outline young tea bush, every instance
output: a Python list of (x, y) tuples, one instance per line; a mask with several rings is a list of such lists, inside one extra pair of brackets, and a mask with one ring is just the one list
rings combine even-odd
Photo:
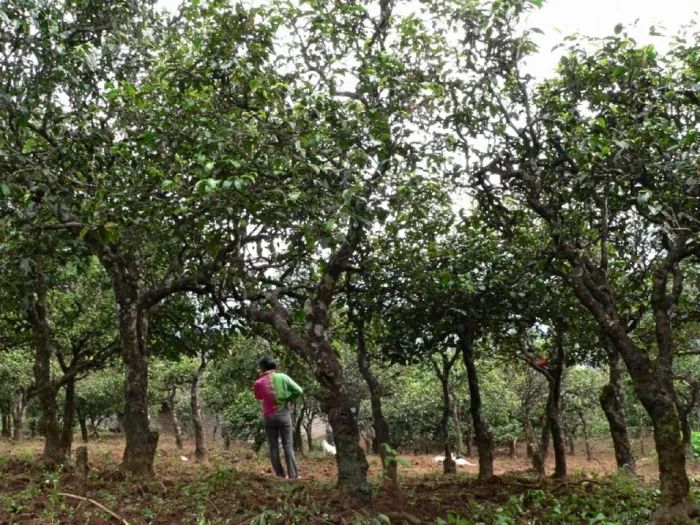
[(583, 480), (565, 485), (557, 485), (552, 490), (534, 489), (512, 496), (502, 505), (483, 505), (483, 502), (472, 504), (465, 515), (451, 514), (436, 521), (437, 525), (515, 525), (523, 523), (536, 523), (544, 525), (558, 525), (563, 523), (597, 525), (634, 525), (648, 522), (652, 511), (658, 504), (659, 490), (639, 486), (633, 478), (621, 475), (602, 482)]

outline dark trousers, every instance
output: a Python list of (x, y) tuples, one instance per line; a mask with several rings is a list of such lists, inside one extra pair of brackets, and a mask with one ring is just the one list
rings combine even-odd
[(277, 476), (284, 477), (285, 473), (280, 459), (279, 444), (279, 440), (281, 437), (287, 468), (287, 473), (289, 478), (298, 478), (298, 473), (293, 448), (293, 429), (291, 416), (288, 409), (279, 409), (276, 413), (265, 418), (265, 428), (268, 440), (272, 465)]

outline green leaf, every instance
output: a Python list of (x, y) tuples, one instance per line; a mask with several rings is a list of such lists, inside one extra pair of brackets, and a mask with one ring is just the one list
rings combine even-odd
[(210, 192), (213, 188), (210, 182), (213, 179), (202, 179), (196, 183), (194, 188), (196, 193), (201, 195)]
[(0, 183), (0, 191), (4, 197), (9, 197), (11, 194), (11, 188), (8, 184), (4, 183)]
[(88, 226), (84, 226), (79, 233), (79, 237), (80, 239), (84, 239), (86, 235), (90, 232), (91, 228)]
[(294, 309), (292, 313), (292, 318), (294, 322), (298, 323), (302, 323), (305, 319), (305, 314), (303, 310), (304, 309)]

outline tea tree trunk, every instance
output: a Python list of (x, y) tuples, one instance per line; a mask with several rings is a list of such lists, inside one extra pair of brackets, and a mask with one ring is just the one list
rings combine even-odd
[(177, 388), (174, 384), (168, 387), (168, 407), (170, 411), (173, 427), (173, 431), (175, 440), (176, 448), (180, 450), (183, 448), (182, 432), (182, 428), (179, 416), (176, 409), (176, 402)]
[(81, 434), (81, 438), (82, 442), (87, 443), (89, 440), (89, 436), (87, 424), (87, 418), (82, 412), (78, 405), (76, 412), (78, 421), (80, 428)]
[(195, 446), (195, 461), (199, 463), (205, 463), (208, 459), (207, 449), (206, 451), (201, 408), (199, 398), (199, 389), (200, 381), (206, 366), (206, 361), (203, 355), (200, 358), (200, 364), (192, 379), (190, 394), (190, 405), (194, 432)]
[(47, 466), (52, 467), (64, 464), (66, 460), (65, 452), (61, 440), (61, 432), (58, 422), (57, 391), (51, 376), (51, 361), (52, 355), (51, 338), (46, 299), (46, 291), (41, 278), (37, 284), (35, 299), (29, 311), (29, 320), (33, 330), (35, 349), (35, 357), (33, 369), (37, 398), (41, 412), (40, 428), (45, 439), (42, 457)]
[(600, 403), (607, 420), (612, 440), (618, 469), (625, 468), (635, 471), (635, 461), (623, 410), (622, 385), (622, 373), (619, 362), (619, 354), (610, 341), (606, 336), (602, 336), (608, 357), (609, 369), (609, 383), (603, 387), (600, 397)]
[(382, 463), (383, 475), (390, 485), (395, 485), (397, 481), (397, 466), (396, 461), (387, 460), (387, 447), (391, 447), (389, 428), (383, 415), (381, 399), (381, 386), (379, 382), (371, 371), (369, 357), (367, 352), (364, 326), (366, 321), (359, 315), (353, 315), (353, 321), (357, 339), (356, 350), (358, 367), (368, 387), (370, 398), (374, 435), (374, 441), (373, 445), (379, 453)]
[(65, 385), (65, 396), (63, 416), (63, 424), (61, 434), (61, 441), (67, 458), (70, 458), (72, 454), (73, 430), (75, 421), (75, 378), (70, 378)]
[[(147, 313), (134, 304), (136, 297), (133, 289), (122, 292), (124, 296), (120, 302), (120, 322), (119, 322), (123, 360), (126, 368), (126, 379), (124, 416), (122, 421), (126, 442), (123, 458), (122, 469), (131, 474), (142, 477), (153, 477), (153, 465), (158, 439), (158, 432), (151, 430), (148, 411), (148, 355), (146, 346), (147, 326)], [(133, 297), (134, 302), (127, 300)]]
[(547, 405), (547, 416), (552, 435), (552, 440), (555, 458), (555, 471), (553, 475), (556, 479), (565, 479), (567, 474), (566, 455), (566, 448), (561, 420), (561, 389), (564, 364), (564, 360), (563, 337), (562, 328), (558, 328), (557, 331), (555, 353), (550, 363), (549, 393)]
[(26, 389), (21, 389), (17, 396), (15, 403), (12, 409), (12, 418), (13, 432), (12, 436), (14, 441), (17, 442), (21, 441), (23, 437), (22, 431), (28, 402), (27, 397)]
[(473, 352), (473, 339), (468, 329), (461, 334), (460, 347), (467, 372), (468, 383), (470, 395), (470, 409), (479, 458), (479, 480), (487, 480), (493, 477), (493, 434), (483, 412), (478, 375), (475, 364)]

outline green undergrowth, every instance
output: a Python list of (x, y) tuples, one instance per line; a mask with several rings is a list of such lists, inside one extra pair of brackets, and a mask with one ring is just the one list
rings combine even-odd
[(691, 435), (691, 443), (693, 454), (696, 459), (700, 457), (700, 432), (692, 432)]
[[(459, 512), (449, 512), (446, 516), (420, 522), (438, 525), (593, 525), (636, 525), (649, 522), (650, 515), (659, 502), (659, 490), (654, 487), (641, 485), (635, 477), (626, 474), (599, 479), (571, 479), (564, 483), (545, 482), (541, 488), (535, 488), (510, 496), (505, 503), (495, 504), (479, 499), (470, 498), (469, 491), (464, 494), (464, 509)], [(316, 523), (337, 523), (327, 511), (322, 509), (312, 500), (302, 501), (298, 499), (281, 510), (268, 510), (253, 517), (248, 523), (252, 525), (270, 525)], [(410, 521), (394, 517), (392, 512), (363, 515), (358, 513), (351, 517), (347, 517), (341, 522), (355, 525), (402, 525)], [(700, 500), (700, 489), (694, 480), (693, 492), (696, 500)]]
[[(221, 457), (213, 468), (196, 469), (176, 457), (161, 459), (161, 477), (148, 483), (127, 479), (108, 479), (112, 470), (96, 468), (90, 471), (85, 494), (125, 518), (131, 525), (181, 523), (201, 525), (245, 524), (250, 525), (402, 525), (416, 518), (424, 525), (557, 525), (562, 524), (619, 525), (648, 523), (651, 512), (658, 505), (659, 493), (655, 485), (645, 485), (632, 475), (590, 478), (580, 472), (562, 483), (521, 473), (501, 476), (491, 484), (479, 484), (472, 474), (449, 476), (438, 474), (404, 479), (397, 492), (384, 492), (378, 479), (372, 484), (376, 502), (372, 511), (360, 510), (338, 495), (333, 482), (327, 479), (305, 479), (298, 483), (281, 481), (260, 473), (262, 469), (254, 462), (248, 472)], [(77, 494), (80, 488), (70, 471), (45, 472), (37, 462), (26, 463), (16, 459), (0, 459), (0, 507), (0, 523), (55, 524), (75, 524), (109, 519), (105, 512), (94, 506), (76, 503), (61, 496), (61, 492)], [(700, 502), (700, 479), (691, 479), (695, 500)]]
[[(435, 523), (439, 525), (545, 525), (576, 524), (595, 525), (636, 525), (648, 522), (652, 512), (659, 504), (659, 492), (657, 488), (641, 485), (636, 478), (627, 474), (620, 474), (602, 479), (573, 479), (546, 489), (538, 488), (526, 491), (520, 494), (510, 496), (505, 504), (497, 505), (485, 505), (483, 501), (472, 501), (467, 503), (468, 508), (466, 512), (450, 513), (444, 518), (438, 518)], [(696, 501), (700, 500), (700, 488), (694, 479), (692, 491)]]

